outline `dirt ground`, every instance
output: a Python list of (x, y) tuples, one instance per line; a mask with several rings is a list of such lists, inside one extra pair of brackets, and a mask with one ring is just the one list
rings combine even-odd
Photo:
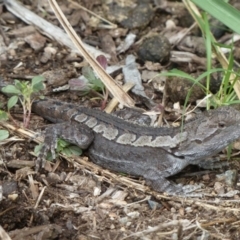
[[(1, 128), (10, 130), (10, 140), (0, 142), (0, 180), (3, 196), (0, 206), (1, 239), (122, 239), (240, 239), (240, 209), (239, 178), (237, 174), (240, 166), (236, 149), (229, 162), (229, 166), (220, 169), (206, 170), (190, 166), (171, 180), (178, 183), (191, 184), (202, 184), (205, 196), (201, 198), (171, 196), (153, 191), (144, 185), (144, 180), (109, 171), (93, 164), (86, 156), (65, 158), (61, 157), (49, 164), (37, 174), (34, 170), (34, 162), (36, 158), (33, 153), (36, 144), (32, 138), (32, 131), (38, 132), (50, 123), (32, 113), (28, 130), (15, 126), (11, 120), (1, 124)], [(194, 75), (198, 75), (205, 70), (205, 49), (199, 29), (193, 28), (186, 34), (192, 38), (190, 45), (181, 34), (184, 29), (188, 29), (195, 23), (181, 2), (141, 0), (116, 1), (91, 0), (58, 1), (66, 17), (83, 41), (94, 49), (96, 55), (103, 54), (107, 57), (109, 66), (124, 66), (126, 57), (132, 53), (135, 57), (146, 95), (129, 93), (139, 106), (146, 109), (153, 108), (152, 102), (159, 107), (164, 99), (166, 106), (166, 119), (171, 123), (180, 116), (172, 114), (175, 103), (183, 104), (190, 86), (181, 79), (173, 80), (167, 87), (167, 97), (163, 93), (164, 79), (159, 77), (156, 81), (148, 81), (161, 71), (177, 68)], [(15, 79), (29, 81), (33, 76), (44, 75), (46, 87), (44, 95), (50, 98), (82, 104), (89, 107), (103, 108), (105, 104), (100, 93), (92, 92), (86, 95), (81, 92), (63, 88), (68, 82), (82, 75), (82, 67), (89, 65), (79, 53), (71, 51), (68, 46), (64, 46), (54, 31), (52, 37), (37, 26), (37, 20), (30, 21), (22, 18), (27, 16), (22, 9), (14, 12), (11, 7), (15, 1), (0, 2), (0, 29), (1, 33), (0, 58), (0, 75), (1, 81), (11, 82)], [(23, 6), (55, 26), (61, 27), (47, 1), (21, 0)], [(222, 42), (231, 37), (231, 30), (222, 27), (221, 23), (215, 22), (213, 30), (217, 39)], [(17, 104), (12, 111), (12, 116), (21, 126), (22, 118), (22, 107)], [(196, 100), (205, 97), (200, 89), (195, 89), (190, 101), (193, 107)], [(111, 75), (119, 84), (123, 84), (123, 72), (120, 68)], [(7, 98), (0, 94), (0, 109), (6, 109)], [(229, 169), (233, 175), (230, 186), (225, 181)], [(219, 79), (212, 79), (212, 91), (219, 87)], [(127, 36), (131, 37), (130, 33), (135, 35), (133, 42), (123, 43)], [(106, 22), (91, 14), (86, 9), (111, 22)], [(149, 43), (145, 41), (159, 35), (167, 38), (154, 39)], [(236, 42), (235, 58), (237, 62), (239, 49)], [(222, 152), (219, 156), (226, 162), (226, 153)], [(158, 57), (148, 52), (152, 48)], [(182, 57), (176, 54), (180, 52), (187, 54)], [(182, 60), (190, 56), (191, 60)], [(86, 8), (79, 8), (76, 3)], [(222, 29), (221, 33), (215, 29)], [(4, 231), (9, 237), (4, 236)]]

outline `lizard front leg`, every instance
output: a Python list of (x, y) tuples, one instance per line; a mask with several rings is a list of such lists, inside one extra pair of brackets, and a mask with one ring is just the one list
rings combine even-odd
[(80, 147), (82, 149), (87, 149), (88, 147), (92, 142), (94, 138), (94, 134), (93, 134), (92, 130), (85, 125), (79, 123), (71, 122), (63, 122), (65, 123), (56, 124), (48, 126), (45, 130), (45, 134), (44, 143), (36, 162), (36, 171), (38, 171), (40, 167), (44, 167), (45, 163), (45, 160), (48, 152), (50, 151), (54, 159), (55, 157), (55, 150), (57, 146), (57, 138), (60, 137), (65, 140)]

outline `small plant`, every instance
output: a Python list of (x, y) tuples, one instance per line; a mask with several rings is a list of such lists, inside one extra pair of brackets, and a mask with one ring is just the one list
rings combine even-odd
[[(190, 75), (180, 70), (174, 69), (168, 72), (162, 73), (160, 75), (171, 77), (181, 77), (190, 80), (193, 84), (192, 88), (189, 91), (186, 97), (184, 105), (184, 110), (187, 105), (188, 101), (191, 94), (193, 86), (196, 85), (200, 86), (208, 97), (207, 100), (207, 110), (212, 106), (215, 108), (222, 105), (229, 105), (233, 104), (240, 103), (234, 90), (234, 86), (239, 76), (239, 72), (235, 72), (233, 69), (233, 65), (234, 61), (233, 56), (233, 47), (231, 46), (222, 45), (218, 44), (211, 34), (207, 17), (207, 16), (204, 12), (201, 18), (195, 15), (195, 16), (202, 31), (205, 40), (206, 52), (207, 59), (206, 66), (207, 70), (196, 78), (194, 78)], [(229, 48), (230, 52), (228, 59), (228, 65), (224, 68), (212, 68), (212, 56), (215, 49), (220, 46), (220, 47)], [(212, 74), (217, 72), (223, 75), (222, 80), (221, 86), (218, 92), (214, 95), (209, 91), (211, 73)], [(205, 87), (199, 82), (205, 78), (207, 79)], [(235, 79), (232, 79), (232, 76), (235, 76)]]
[(90, 66), (86, 66), (82, 68), (82, 73), (84, 77), (88, 80), (88, 84), (89, 88), (96, 91), (100, 91), (104, 92), (104, 85), (101, 80), (97, 77)]
[(239, 34), (240, 34), (239, 23), (240, 25), (240, 11), (235, 7), (234, 7), (227, 2), (229, 1), (224, 0), (218, 1), (220, 0), (208, 0), (204, 1), (194, 0), (190, 0), (194, 3), (214, 17), (227, 26), (235, 32)]
[[(100, 78), (94, 73), (93, 69), (89, 66), (84, 66), (82, 69), (82, 77), (78, 79), (72, 79), (69, 81), (69, 85), (72, 90), (74, 90), (82, 92), (82, 96), (87, 94), (91, 91), (98, 92), (103, 92), (103, 97), (99, 94), (98, 94), (103, 100), (102, 108), (104, 109), (108, 96), (108, 92)], [(107, 60), (103, 55), (99, 55), (96, 59), (102, 67), (106, 70), (107, 66)]]
[(12, 95), (9, 99), (7, 104), (8, 112), (9, 116), (11, 117), (9, 110), (19, 101), (20, 101), (23, 108), (23, 127), (27, 127), (29, 123), (31, 114), (31, 108), (32, 104), (35, 99), (33, 95), (44, 89), (44, 85), (43, 82), (44, 78), (41, 76), (35, 76), (31, 81), (31, 82), (15, 80), (13, 85), (6, 85), (8, 86), (2, 88), (2, 91), (8, 94)]
[[(200, 85), (207, 95), (212, 97), (207, 99), (207, 110), (210, 106), (217, 107), (223, 105), (229, 105), (233, 104), (240, 103), (239, 96), (235, 90), (239, 87), (238, 79), (240, 75), (239, 73), (233, 70), (234, 61), (233, 56), (233, 47), (231, 46), (221, 45), (217, 43), (210, 31), (209, 25), (206, 13), (204, 13), (200, 16), (194, 12), (190, 7), (188, 9), (197, 22), (202, 32), (202, 34), (205, 40), (206, 52), (207, 59), (206, 66), (207, 70), (196, 79), (195, 79), (190, 75), (184, 72), (178, 70), (174, 70), (167, 73), (159, 74), (166, 76), (177, 76), (184, 77), (191, 81), (195, 86), (195, 84)], [(210, 75), (215, 72), (221, 72), (223, 76), (222, 79), (221, 86), (218, 92), (214, 95), (209, 91), (210, 81)], [(223, 68), (212, 68), (212, 60), (213, 52), (217, 57)], [(230, 48), (230, 54), (227, 60), (221, 51), (219, 47)], [(218, 3), (214, 0), (215, 4), (213, 1), (204, 1), (204, 4), (208, 2), (210, 4), (216, 9), (216, 6), (221, 5), (220, 2), (222, 3), (224, 1), (218, 1)], [(189, 97), (192, 91), (191, 92), (191, 88), (185, 99), (184, 109), (186, 108)], [(207, 78), (206, 86), (201, 85), (199, 81), (203, 78)], [(231, 152), (231, 145), (228, 148), (228, 159), (230, 158)], [(183, 0), (183, 2), (186, 2), (189, 7), (189, 0)], [(202, 1), (191, 0), (199, 4)], [(240, 19), (239, 16), (236, 18)], [(223, 15), (222, 13), (221, 19)], [(227, 14), (224, 15), (228, 16)]]
[[(32, 104), (36, 97), (35, 97), (40, 91), (44, 89), (43, 79), (45, 79), (41, 76), (35, 76), (31, 81), (31, 82), (15, 80), (13, 85), (8, 85), (2, 88), (2, 91), (8, 94), (13, 95), (9, 98), (7, 106), (8, 108), (8, 113), (0, 110), (0, 120), (8, 119), (8, 116), (11, 117), (9, 110), (19, 101), (21, 102), (23, 109), (23, 127), (27, 127), (29, 123), (31, 114), (31, 110)], [(68, 156), (73, 155), (78, 156), (82, 154), (82, 150), (78, 147), (71, 144), (62, 139), (58, 139), (56, 151), (57, 154), (62, 153)], [(8, 131), (4, 130), (0, 130), (0, 141), (6, 139), (9, 135)], [(36, 146), (34, 150), (35, 154), (38, 155), (42, 147), (42, 143), (41, 145)], [(50, 152), (47, 157), (48, 161), (53, 159)]]
[[(65, 154), (67, 156), (75, 155), (76, 156), (80, 156), (82, 153), (82, 149), (80, 147), (73, 145), (70, 143), (60, 138), (59, 138), (57, 142), (56, 154), (56, 158), (57, 157), (59, 153)], [(44, 144), (40, 144), (36, 146), (34, 150), (34, 153), (38, 156), (40, 152), (43, 145)], [(47, 160), (53, 161), (53, 157), (51, 153), (49, 152), (47, 155)]]

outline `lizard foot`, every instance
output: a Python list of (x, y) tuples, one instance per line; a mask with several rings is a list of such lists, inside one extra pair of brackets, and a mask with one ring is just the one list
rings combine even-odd
[(63, 123), (57, 124), (49, 126), (45, 130), (45, 137), (43, 146), (40, 152), (36, 162), (35, 167), (36, 171), (39, 171), (40, 167), (44, 167), (45, 165), (47, 154), (50, 151), (52, 155), (52, 158), (55, 159), (55, 150), (57, 147), (57, 138), (60, 137), (65, 140), (80, 147), (82, 149), (86, 149), (90, 145), (93, 140), (94, 136), (91, 130), (86, 126), (79, 123), (67, 122)]
[(45, 166), (47, 154), (50, 151), (52, 155), (52, 156), (54, 160), (56, 156), (55, 154), (55, 150), (57, 147), (57, 136), (56, 132), (53, 131), (55, 130), (50, 130), (49, 126), (45, 131), (45, 136), (43, 145), (37, 158), (35, 165), (35, 170), (38, 172), (40, 168)]

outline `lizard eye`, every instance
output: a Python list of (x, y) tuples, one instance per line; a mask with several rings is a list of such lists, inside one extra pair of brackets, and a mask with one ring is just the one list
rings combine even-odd
[(223, 129), (224, 127), (225, 129), (225, 122), (219, 122), (218, 125), (218, 127)]

